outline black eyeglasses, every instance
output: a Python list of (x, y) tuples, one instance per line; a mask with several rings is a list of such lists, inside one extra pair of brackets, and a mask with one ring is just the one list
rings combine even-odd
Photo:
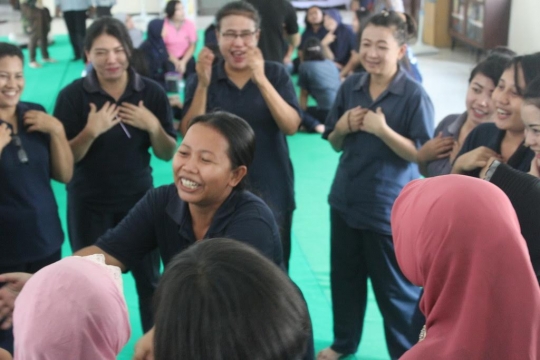
[(18, 148), (18, 149), (17, 153), (19, 161), (24, 164), (28, 164), (29, 160), (26, 152), (22, 145), (21, 138), (17, 135), (12, 135), (12, 140), (14, 143)]
[(254, 38), (254, 37), (257, 32), (257, 30), (252, 32), (250, 31), (246, 31), (239, 33), (230, 32), (226, 32), (221, 34), (224, 39), (231, 42), (235, 40), (239, 37), (245, 42), (251, 42)]

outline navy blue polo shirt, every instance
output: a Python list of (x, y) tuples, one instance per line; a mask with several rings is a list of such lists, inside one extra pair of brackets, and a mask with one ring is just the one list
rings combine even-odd
[[(249, 80), (241, 90), (228, 78), (224, 68), (224, 60), (213, 66), (211, 81), (208, 90), (206, 113), (221, 110), (230, 112), (246, 120), (254, 130), (256, 137), (256, 144), (254, 160), (248, 171), (247, 177), (249, 189), (266, 201), (274, 213), (279, 224), (282, 215), (287, 211), (292, 211), (295, 207), (293, 170), (285, 134), (280, 130), (269, 109), (257, 85)], [(296, 94), (289, 75), (282, 64), (266, 61), (264, 70), (267, 78), (284, 100), (299, 112), (299, 106)], [(195, 74), (188, 80), (184, 108), (187, 113), (192, 101), (198, 80)]]
[(301, 40), (299, 47), (301, 50), (306, 40), (312, 37), (314, 37), (320, 40), (320, 41), (325, 37), (328, 32), (328, 31), (325, 27), (321, 25), (318, 30), (319, 31), (314, 31), (312, 26), (308, 25), (307, 24), (305, 31), (302, 33)]
[[(329, 204), (339, 212), (350, 227), (360, 229), (366, 229), (385, 234), (391, 235), (390, 215), (393, 204), (403, 187), (409, 182), (420, 177), (417, 165), (401, 158), (377, 136), (361, 131), (346, 135), (343, 144), (343, 150), (329, 196)], [(340, 117), (349, 109), (359, 106), (375, 111), (381, 106), (388, 125), (399, 134), (414, 141), (418, 149), (432, 137), (434, 110), (431, 100), (421, 85), (409, 77), (401, 68), (386, 90), (375, 101), (370, 98), (369, 87), (370, 76), (368, 73), (354, 74), (345, 80), (338, 92), (335, 103), (326, 120), (326, 130), (322, 137), (326, 138), (331, 133)]]
[[(107, 232), (99, 238), (95, 245), (114, 257), (129, 268), (139, 263), (144, 256), (158, 247), (164, 266), (177, 254), (184, 250), (197, 241), (193, 231), (191, 216), (188, 205), (179, 196), (175, 185), (171, 184), (150, 190), (146, 194), (117, 226)], [(265, 256), (278, 265), (282, 265), (282, 250), (277, 226), (270, 210), (262, 200), (249, 192), (235, 189), (216, 212), (206, 235), (203, 239), (216, 238), (227, 238), (237, 240), (252, 246), (257, 249)]]
[[(487, 147), (499, 154), (501, 153), (501, 144), (505, 135), (505, 130), (501, 130), (493, 123), (485, 123), (477, 126), (467, 137), (456, 159), (460, 156), (481, 146)], [(522, 143), (514, 153), (507, 161), (507, 165), (508, 165), (517, 170), (528, 172), (530, 169), (530, 165), (535, 155), (534, 152), (527, 147)], [(464, 173), (470, 176), (479, 177), (481, 169), (479, 168), (472, 171)]]
[[(459, 138), (460, 131), (467, 118), (467, 112), (460, 115), (458, 114), (451, 114), (444, 118), (438, 125), (434, 132), (434, 138), (441, 132), (443, 137), (453, 137), (456, 142)], [(438, 159), (428, 163), (427, 166), (428, 177), (450, 174), (452, 169), (452, 164), (449, 157)]]
[(334, 61), (344, 66), (347, 64), (351, 56), (351, 52), (357, 48), (356, 43), (357, 38), (356, 36), (350, 27), (342, 23), (340, 23), (334, 32), (335, 36), (335, 40), (328, 46), (334, 55)]
[[(109, 206), (120, 203), (125, 199), (143, 195), (152, 185), (152, 180), (149, 150), (151, 146), (150, 136), (147, 132), (123, 123), (131, 137), (128, 137), (122, 126), (118, 124), (98, 137), (93, 143), (84, 158), (75, 164), (73, 179), (67, 186), (68, 191), (73, 195), (99, 206)], [(166, 94), (159, 84), (147, 78), (140, 76), (130, 69), (128, 84), (124, 93), (117, 102), (100, 87), (94, 70), (86, 77), (74, 81), (60, 92), (57, 99), (54, 114), (64, 125), (69, 141), (78, 135), (85, 127), (90, 110), (89, 103), (94, 103), (99, 111), (107, 101), (119, 104), (125, 102), (137, 105), (141, 99), (145, 105), (157, 118), (168, 135), (176, 138), (176, 132), (173, 126), (171, 108)]]
[[(41, 105), (31, 103), (21, 102), (17, 105), (18, 131), (22, 146), (28, 157), (28, 163), (21, 163), (18, 156), (19, 148), (13, 140), (2, 150), (0, 162), (0, 265), (14, 265), (36, 261), (47, 257), (58, 251), (62, 244), (64, 237), (59, 218), (57, 204), (50, 184), (51, 178), (50, 135), (39, 132), (27, 132), (23, 122), (23, 117), (26, 111), (31, 110), (46, 111)], [(0, 118), (0, 124), (4, 122)]]

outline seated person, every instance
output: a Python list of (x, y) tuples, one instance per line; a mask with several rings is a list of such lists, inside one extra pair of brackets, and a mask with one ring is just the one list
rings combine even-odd
[(531, 168), (529, 174), (514, 169), (507, 165), (495, 160), (490, 161), (488, 166), (482, 170), (480, 177), (496, 185), (504, 191), (511, 201), (518, 216), (522, 234), (527, 243), (532, 264), (540, 284), (540, 243), (538, 235), (540, 231), (540, 224), (537, 220), (537, 215), (540, 208), (540, 114), (540, 76), (530, 83), (525, 92), (521, 112), (521, 116), (525, 126), (525, 145), (536, 153), (531, 163)]
[(462, 114), (452, 114), (445, 117), (435, 129), (434, 138), (425, 143), (418, 152), (417, 159), (422, 176), (429, 177), (448, 174), (452, 171), (452, 164), (466, 138), (475, 127), (483, 123), (492, 122), (496, 111), (492, 97), (493, 92), (503, 71), (511, 61), (512, 57), (498, 52), (494, 52), (485, 59), (476, 65), (469, 76), (469, 84), (465, 100), (466, 112)]
[(302, 49), (306, 40), (311, 37), (315, 37), (320, 40), (322, 40), (328, 32), (324, 26), (324, 14), (321, 8), (317, 6), (312, 6), (307, 9), (305, 17), (305, 29), (301, 36), (300, 45), (299, 43), (297, 53), (298, 57), (293, 60), (293, 74), (298, 73), (298, 68), (300, 64), (300, 58), (302, 54)]
[(87, 257), (68, 257), (44, 268), (30, 278), (17, 298), (14, 313), (15, 358), (27, 360), (71, 359), (84, 360), (114, 360), (129, 339), (131, 331), (126, 303), (124, 298), (120, 268), (105, 265), (103, 255), (94, 255)]
[(392, 227), (397, 261), (405, 276), (413, 283), (425, 289), (419, 306), (426, 318), (425, 327), (420, 336), (420, 341), (402, 356), (400, 360), (439, 359), (485, 359), (496, 360), (540, 358), (540, 295), (537, 282), (515, 212), (509, 200), (499, 188), (482, 180), (464, 176), (447, 175), (421, 180), (416, 180), (408, 184), (397, 199), (392, 212)]
[(523, 101), (523, 94), (527, 86), (535, 77), (540, 75), (540, 53), (514, 57), (501, 76), (497, 86), (492, 95), (494, 105), (497, 110), (493, 123), (487, 123), (477, 126), (467, 137), (453, 164), (452, 173), (468, 175), (478, 177), (481, 169), (485, 166), (491, 157), (496, 157), (512, 167), (525, 172), (529, 171), (531, 162), (534, 156), (534, 152), (524, 146), (524, 125), (521, 118), (521, 108)]
[(321, 41), (326, 55), (330, 60), (334, 61), (335, 65), (341, 70), (346, 65), (350, 58), (352, 52), (355, 48), (356, 39), (355, 35), (350, 27), (342, 23), (342, 19), (338, 10), (332, 9), (325, 10), (324, 21), (324, 27), (328, 32)]
[[(154, 344), (155, 342), (155, 360), (182, 359), (198, 360), (217, 359), (250, 359), (267, 360), (300, 359), (305, 352), (310, 332), (310, 322), (306, 305), (297, 289), (282, 270), (252, 247), (231, 239), (209, 239), (198, 243), (173, 258), (167, 267), (157, 289)], [(171, 316), (171, 314), (185, 314), (182, 316)]]
[(139, 49), (145, 54), (148, 67), (148, 74), (146, 76), (159, 83), (164, 89), (166, 88), (165, 81), (165, 75), (166, 73), (175, 71), (175, 67), (174, 63), (170, 61), (166, 46), (161, 35), (163, 28), (164, 20), (160, 19), (153, 19), (148, 24), (146, 40), (140, 45)]
[[(331, 60), (326, 59), (320, 42), (315, 36), (305, 41), (302, 50), (302, 61), (299, 68), (298, 86), (301, 90), (299, 100), (300, 106), (303, 111), (301, 126), (311, 132), (323, 133), (325, 120), (335, 100), (337, 92), (341, 84), (338, 70)], [(317, 101), (317, 106), (307, 106), (308, 98), (309, 94)]]
[(161, 35), (163, 38), (169, 56), (169, 60), (173, 63), (177, 73), (182, 74), (185, 79), (195, 72), (195, 62), (194, 55), (197, 39), (197, 34), (195, 24), (190, 20), (185, 17), (185, 11), (182, 2), (178, 0), (172, 0), (167, 3), (165, 10), (166, 16)]
[(364, 8), (361, 8), (354, 11), (354, 15), (353, 17), (351, 26), (353, 31), (356, 36), (355, 45), (355, 49), (351, 51), (351, 56), (349, 60), (345, 66), (341, 69), (340, 73), (340, 77), (344, 79), (353, 73), (361, 72), (365, 70), (361, 63), (359, 53), (360, 48), (361, 30), (365, 25), (368, 18), (373, 14)]
[(128, 30), (129, 35), (132, 41), (134, 48), (138, 48), (142, 43), (144, 39), (144, 34), (140, 29), (136, 28), (132, 17), (128, 14), (124, 13), (115, 13), (114, 17), (124, 23), (124, 24)]

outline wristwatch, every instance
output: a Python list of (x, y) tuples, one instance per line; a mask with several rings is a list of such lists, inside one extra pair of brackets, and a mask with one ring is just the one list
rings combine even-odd
[(484, 177), (484, 180), (489, 181), (495, 172), (498, 167), (501, 163), (500, 161), (496, 160), (494, 160), (491, 164), (486, 173)]

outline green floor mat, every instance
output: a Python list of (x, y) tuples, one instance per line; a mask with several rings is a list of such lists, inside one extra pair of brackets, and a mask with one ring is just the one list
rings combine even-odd
[[(291, 276), (303, 291), (308, 303), (313, 321), (315, 342), (317, 351), (329, 345), (332, 340), (332, 317), (330, 303), (329, 262), (329, 211), (327, 197), (337, 164), (338, 154), (333, 151), (329, 144), (318, 135), (306, 134), (298, 134), (289, 138), (290, 151), (295, 171), (297, 209), (294, 215), (293, 232), (293, 248), (291, 264)], [(59, 61), (54, 64), (46, 64), (40, 69), (32, 69), (25, 65), (26, 86), (23, 99), (43, 104), (49, 112), (53, 110), (57, 94), (63, 87), (79, 77), (84, 67), (83, 62), (71, 62), (72, 52), (67, 36), (56, 36), (54, 45), (50, 47), (50, 55)], [(381, 316), (377, 308), (372, 292), (370, 292), (362, 343), (356, 359), (388, 359)], [(137, 297), (133, 280), (129, 273), (124, 278), (124, 288), (130, 314), (132, 329), (132, 338), (118, 358), (124, 360), (131, 359), (135, 342), (141, 335)], [(172, 182), (172, 162), (164, 162), (154, 157), (152, 163), (155, 186)], [(65, 186), (55, 183), (53, 185), (63, 225), (65, 230), (66, 200)], [(63, 248), (64, 257), (71, 253), (67, 240)]]

